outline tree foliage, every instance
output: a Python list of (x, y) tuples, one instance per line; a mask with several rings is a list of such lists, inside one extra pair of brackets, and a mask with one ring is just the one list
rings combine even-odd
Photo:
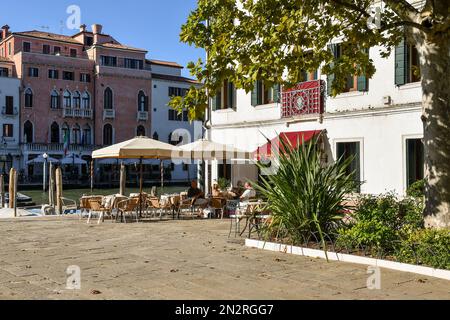
[[(205, 85), (201, 88), (192, 88), (187, 97), (195, 96), (196, 99), (175, 99), (170, 103), (173, 108), (195, 110), (189, 114), (195, 118), (204, 113), (207, 106), (207, 96), (213, 96), (224, 80), (232, 81), (238, 89), (252, 90), (255, 80), (264, 80), (268, 85), (281, 84), (288, 87), (304, 80), (302, 71), (314, 71), (321, 68), (322, 74), (333, 74), (332, 94), (335, 95), (343, 91), (349, 75), (364, 75), (370, 78), (375, 72), (375, 67), (366, 50), (374, 46), (382, 46), (381, 55), (385, 57), (389, 56), (394, 46), (407, 34), (413, 40), (413, 29), (429, 34), (448, 33), (449, 22), (447, 13), (437, 1), (427, 1), (425, 7), (420, 11), (403, 0), (395, 0), (383, 1), (383, 10), (378, 28), (371, 27), (374, 16), (373, 0), (198, 0), (198, 6), (190, 15), (186, 23), (182, 26), (181, 41), (204, 49), (207, 53), (207, 60), (189, 64), (190, 73)], [(328, 45), (338, 38), (345, 50), (336, 62)]]

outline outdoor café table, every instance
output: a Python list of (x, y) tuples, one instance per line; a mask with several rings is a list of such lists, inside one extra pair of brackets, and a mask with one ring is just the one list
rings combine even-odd
[(264, 208), (267, 204), (266, 202), (258, 201), (251, 201), (247, 203), (247, 209), (245, 213), (245, 220), (246, 220), (244, 228), (240, 235), (241, 237), (246, 231), (248, 227), (249, 229), (249, 237), (250, 239), (252, 228), (251, 226), (253, 221), (255, 226), (256, 224), (257, 226), (256, 221), (259, 219), (267, 217), (263, 215), (260, 214), (263, 212)]

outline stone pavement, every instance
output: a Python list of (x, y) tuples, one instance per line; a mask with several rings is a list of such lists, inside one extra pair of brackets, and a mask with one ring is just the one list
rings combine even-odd
[[(0, 299), (446, 299), (450, 299), (450, 281), (382, 269), (382, 290), (370, 290), (366, 288), (367, 267), (287, 255), (245, 248), (242, 240), (227, 240), (229, 222), (213, 220), (204, 221), (194, 220), (114, 224), (108, 221), (100, 225), (89, 225), (74, 218), (23, 218), (16, 220), (0, 220)], [(66, 290), (66, 269), (73, 264), (81, 268), (81, 290)]]

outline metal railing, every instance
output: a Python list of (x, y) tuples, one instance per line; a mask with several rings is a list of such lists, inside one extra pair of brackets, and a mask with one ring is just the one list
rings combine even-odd
[[(64, 144), (60, 143), (22, 143), (22, 150), (25, 152), (41, 152), (39, 153), (48, 152), (64, 152)], [(96, 146), (92, 145), (82, 145), (70, 144), (68, 151), (71, 152), (91, 152), (97, 148)]]
[(149, 118), (149, 113), (146, 111), (138, 111), (137, 116), (137, 120), (140, 121), (147, 121)]
[(319, 115), (325, 112), (325, 82), (321, 80), (314, 80), (297, 84), (296, 86), (281, 93), (281, 112), (283, 118), (306, 115)]
[(2, 110), (2, 115), (7, 116), (17, 116), (18, 114), (18, 108), (14, 107), (15, 108), (11, 108), (3, 107)]
[(103, 120), (110, 119), (115, 119), (115, 110), (113, 109), (104, 109), (103, 116)]

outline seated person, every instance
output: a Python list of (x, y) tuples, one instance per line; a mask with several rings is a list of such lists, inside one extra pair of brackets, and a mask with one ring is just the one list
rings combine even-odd
[(191, 183), (191, 187), (189, 188), (187, 193), (187, 197), (192, 200), (192, 205), (200, 206), (205, 206), (209, 203), (208, 202), (204, 197), (204, 193), (198, 188), (197, 180), (193, 180)]
[(239, 180), (237, 183), (237, 185), (233, 188), (232, 192), (238, 196), (242, 195), (245, 190), (245, 188), (242, 182), (242, 181)]
[(256, 197), (256, 192), (248, 181), (247, 183), (246, 181), (245, 186), (245, 190), (239, 199), (243, 202), (249, 201), (251, 199)]
[(218, 183), (214, 181), (212, 187), (212, 196), (215, 197), (222, 197), (223, 195), (223, 194), (219, 187)]

